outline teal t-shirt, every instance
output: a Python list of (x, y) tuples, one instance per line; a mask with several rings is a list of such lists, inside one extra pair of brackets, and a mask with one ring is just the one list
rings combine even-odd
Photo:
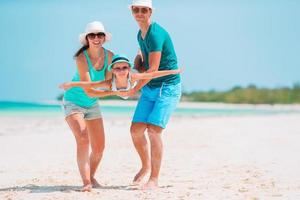
[[(146, 70), (149, 69), (149, 54), (152, 52), (156, 52), (161, 51), (161, 59), (158, 71), (165, 70), (169, 70), (178, 69), (177, 61), (177, 57), (175, 51), (172, 41), (167, 31), (159, 25), (153, 21), (150, 26), (144, 39), (142, 39), (141, 34), (141, 29), (138, 33), (137, 37), (140, 48), (143, 55)], [(180, 83), (180, 74), (170, 75), (158, 78), (152, 79), (148, 84), (149, 86), (156, 87), (160, 87), (163, 83), (169, 85)]]
[[(90, 107), (96, 104), (98, 100), (98, 98), (92, 98), (87, 95), (81, 87), (75, 87), (68, 89), (64, 94), (64, 100), (72, 102), (77, 105), (78, 105), (82, 107)], [(105, 73), (108, 66), (108, 53), (106, 49), (104, 49), (105, 59), (103, 68), (100, 70), (95, 70), (89, 57), (86, 51), (84, 51), (84, 54), (87, 60), (88, 67), (91, 80), (92, 81), (104, 81), (105, 79)], [(80, 77), (78, 71), (79, 70), (77, 70), (72, 80), (72, 82), (78, 82), (80, 81)]]

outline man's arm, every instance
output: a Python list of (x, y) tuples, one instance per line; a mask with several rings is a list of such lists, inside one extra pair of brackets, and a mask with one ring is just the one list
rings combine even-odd
[[(161, 58), (161, 52), (159, 51), (157, 52), (151, 52), (149, 55), (149, 69), (145, 72), (147, 73), (149, 72), (153, 72), (158, 71), (159, 66)], [(150, 81), (149, 79), (147, 80), (143, 80), (139, 81), (137, 85), (131, 90), (133, 90), (132, 92), (133, 94), (131, 96), (138, 91), (145, 85)]]
[(135, 58), (134, 63), (134, 67), (138, 72), (142, 73), (146, 71), (145, 67), (145, 63), (144, 63), (142, 54), (140, 48)]
[(147, 79), (152, 79), (161, 77), (173, 74), (176, 74), (181, 73), (181, 69), (177, 69), (175, 70), (170, 70), (156, 71), (144, 73), (133, 73), (131, 76), (131, 77), (133, 81)]

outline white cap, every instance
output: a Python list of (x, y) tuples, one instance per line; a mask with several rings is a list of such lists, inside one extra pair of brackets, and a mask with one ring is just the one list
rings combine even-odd
[(147, 7), (153, 9), (154, 9), (152, 6), (152, 0), (134, 0), (131, 2), (133, 3), (128, 6), (131, 10), (132, 6), (134, 6)]

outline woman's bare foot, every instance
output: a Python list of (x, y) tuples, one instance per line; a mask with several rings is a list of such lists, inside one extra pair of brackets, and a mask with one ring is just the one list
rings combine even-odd
[(102, 186), (102, 185), (98, 183), (98, 182), (95, 178), (91, 178), (92, 189), (93, 188), (101, 188)]
[(158, 180), (156, 179), (150, 178), (147, 183), (143, 185), (141, 189), (144, 190), (150, 190), (157, 189), (158, 187)]
[(142, 168), (135, 176), (133, 180), (133, 183), (131, 184), (135, 185), (139, 185), (144, 177), (146, 176), (149, 171), (150, 173), (150, 169), (147, 168), (145, 169)]
[(92, 184), (87, 184), (85, 185), (84, 185), (80, 191), (83, 192), (91, 192), (92, 188)]

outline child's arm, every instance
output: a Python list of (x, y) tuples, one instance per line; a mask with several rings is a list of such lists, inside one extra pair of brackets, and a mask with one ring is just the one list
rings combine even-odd
[(114, 96), (118, 96), (120, 95), (119, 91), (114, 91), (108, 90), (110, 91), (96, 90), (88, 90), (90, 91), (86, 92), (89, 97), (101, 97), (112, 96), (116, 95)]
[(99, 87), (104, 88), (110, 88), (110, 86), (111, 80), (106, 80), (108, 81), (103, 81), (91, 82), (87, 81), (73, 82), (67, 82), (60, 85), (59, 88), (66, 90), (73, 87), (91, 88), (95, 88)]
[(132, 76), (132, 79), (136, 80), (147, 79), (151, 79), (160, 77), (168, 75), (181, 73), (182, 70), (181, 69), (178, 69), (174, 70), (169, 70), (157, 71), (145, 73), (134, 73), (130, 76)]

